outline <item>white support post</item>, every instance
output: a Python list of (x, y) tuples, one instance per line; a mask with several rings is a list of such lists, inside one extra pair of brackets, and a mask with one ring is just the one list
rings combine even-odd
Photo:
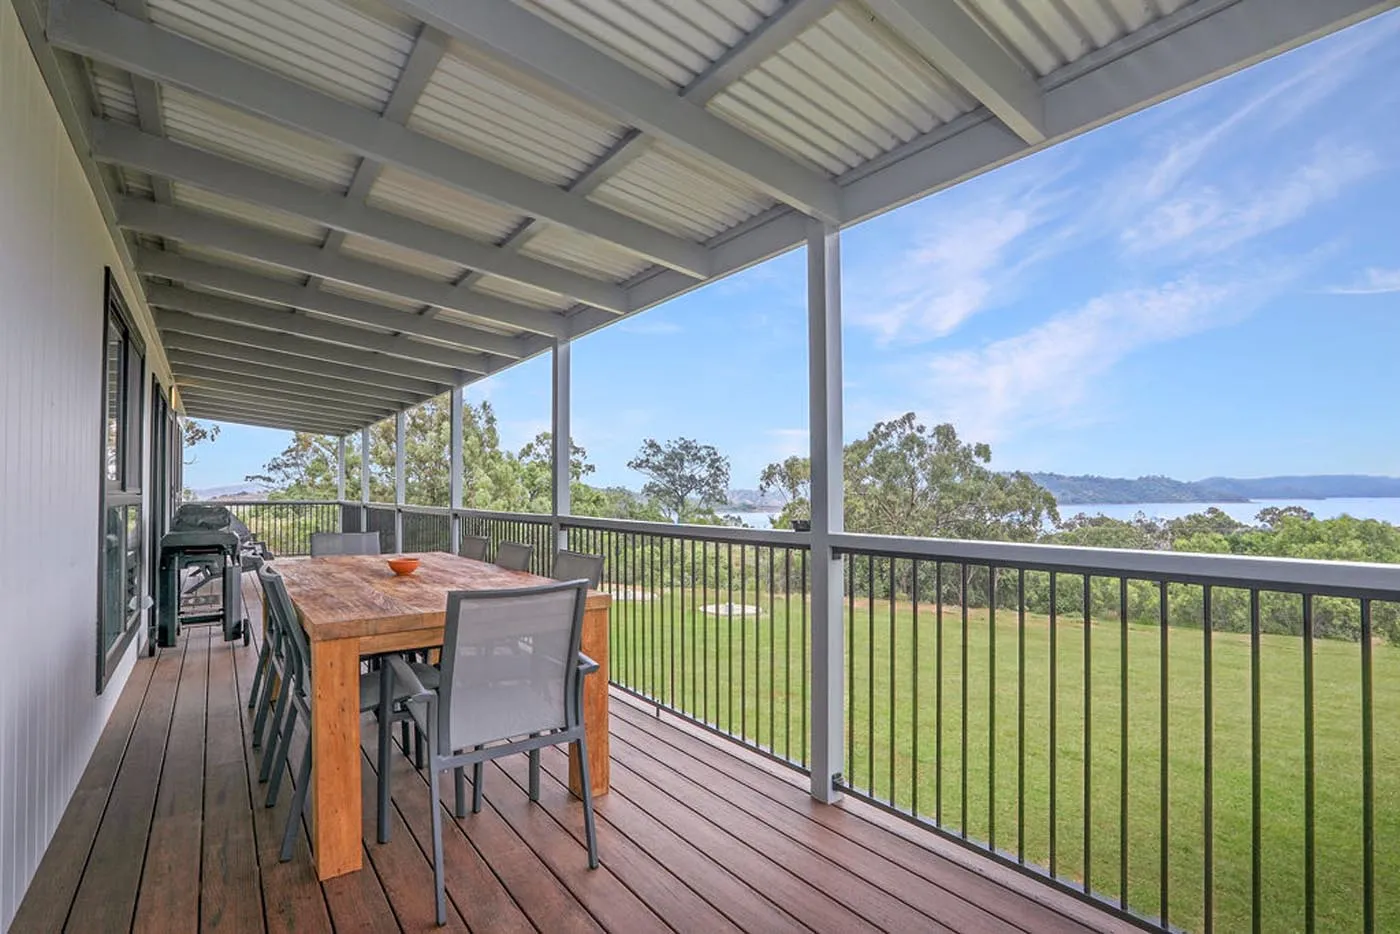
[(370, 428), (367, 426), (361, 429), (360, 438), (360, 447), (361, 451), (360, 470), (361, 531), (368, 531), (368, 512), (367, 505), (370, 500)]
[(403, 552), (403, 509), (406, 499), (405, 455), (406, 423), (406, 413), (400, 409), (395, 416), (395, 551)]
[(571, 512), (571, 402), (570, 398), (571, 378), (571, 345), (565, 341), (555, 342), (552, 357), (552, 506), (556, 546), (561, 549), (567, 547), (567, 533), (561, 523)]
[(336, 440), (336, 499), (343, 503), (346, 499), (346, 435), (341, 434)]
[(810, 464), (811, 468), (812, 691), (811, 700), (811, 795), (827, 804), (840, 798), (834, 781), (842, 772), (844, 760), (843, 658), (844, 638), (842, 563), (831, 551), (831, 534), (842, 531), (844, 522), (843, 467), (841, 310), (839, 232), (836, 227), (814, 221), (809, 226), (807, 241), (808, 287)]
[(450, 494), (450, 526), (451, 548), (455, 555), (461, 552), (462, 518), (459, 513), (463, 506), (464, 495), (463, 478), (463, 389), (459, 386), (453, 388), (450, 394), (449, 478)]

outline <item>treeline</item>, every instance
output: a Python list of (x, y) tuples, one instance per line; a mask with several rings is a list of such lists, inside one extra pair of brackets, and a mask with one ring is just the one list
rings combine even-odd
[[(1028, 474), (991, 471), (991, 447), (961, 440), (952, 425), (924, 426), (912, 413), (874, 426), (866, 436), (845, 446), (846, 526), (850, 531), (897, 535), (1334, 560), (1400, 563), (1400, 527), (1345, 516), (1321, 521), (1301, 507), (1262, 510), (1254, 523), (1242, 523), (1217, 509), (1163, 522), (1140, 514), (1130, 521), (1083, 514), (1061, 520), (1054, 495)], [(680, 437), (663, 443), (647, 438), (628, 466), (647, 478), (642, 491), (593, 486), (586, 479), (595, 471), (584, 449), (574, 444), (571, 459), (572, 511), (577, 515), (693, 523), (737, 522), (722, 515), (729, 488), (729, 461), (715, 447)], [(911, 562), (855, 558), (849, 589), (858, 596), (1017, 608), (1023, 599), (1029, 613), (1084, 616), (1083, 586), (1060, 576), (1052, 599), (1049, 575), (1027, 572), (1024, 593), (1007, 584), (1004, 570), (994, 582), (983, 568), (968, 568), (966, 585), (955, 565), (940, 579), (926, 573), (916, 583)], [(551, 511), (551, 438), (543, 432), (517, 452), (502, 448), (495, 411), (486, 403), (464, 405), (464, 505), (469, 509), (546, 514)], [(450, 416), (444, 396), (408, 412), (404, 458), (408, 503), (443, 507), (449, 503), (448, 443)], [(250, 479), (268, 485), (273, 499), (334, 499), (336, 491), (336, 445), (330, 437), (297, 433), (287, 448)], [(1157, 624), (1162, 614), (1161, 592), (1154, 583), (1129, 581), (1125, 605), (1119, 580), (1090, 580), (1089, 616), (1117, 619), (1122, 604), (1131, 623)], [(772, 523), (781, 529), (810, 518), (810, 463), (793, 456), (762, 471), (759, 490), (785, 504)], [(388, 420), (371, 428), (368, 466), (371, 500), (394, 501), (394, 430)], [(1313, 632), (1321, 638), (1358, 639), (1361, 631), (1358, 601), (1319, 597), (1313, 601)], [(1304, 630), (1301, 597), (1268, 593), (1260, 595), (1260, 624), (1264, 632), (1298, 634)], [(1250, 599), (1245, 591), (1216, 588), (1211, 593), (1210, 626), (1221, 631), (1246, 632), (1250, 627)], [(1171, 585), (1166, 600), (1168, 623), (1179, 626), (1204, 626), (1204, 596), (1199, 586)], [(1377, 634), (1400, 643), (1396, 607), (1376, 603), (1372, 620)], [(358, 445), (347, 451), (347, 496), (358, 499), (362, 466)], [(662, 587), (694, 583), (681, 568), (651, 567)], [(729, 568), (716, 564), (709, 585), (729, 586)]]

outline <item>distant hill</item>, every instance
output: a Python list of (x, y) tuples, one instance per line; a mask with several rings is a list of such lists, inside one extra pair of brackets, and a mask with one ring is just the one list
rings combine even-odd
[(1084, 504), (1245, 502), (1264, 499), (1390, 498), (1400, 496), (1400, 478), (1362, 475), (1329, 475), (1246, 478), (1213, 477), (1198, 481), (1182, 481), (1162, 476), (1146, 476), (1133, 479), (1087, 475), (1071, 476), (1052, 473), (1031, 473), (1031, 478), (1050, 491), (1061, 505)]
[(193, 491), (194, 497), (198, 500), (254, 498), (264, 497), (266, 493), (266, 488), (258, 483), (245, 483), (202, 489)]

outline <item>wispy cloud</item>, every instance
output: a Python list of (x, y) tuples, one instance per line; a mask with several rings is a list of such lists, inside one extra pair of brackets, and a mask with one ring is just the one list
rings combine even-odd
[(1149, 347), (1240, 321), (1295, 275), (1289, 271), (1229, 282), (1205, 282), (1189, 277), (1156, 287), (1125, 290), (1099, 296), (1081, 307), (1059, 315), (1023, 333), (975, 349), (938, 356), (926, 364), (926, 388), (938, 420), (951, 420), (970, 437), (995, 442), (1017, 429), (1043, 423), (1092, 420), (1101, 413), (1091, 397), (1099, 379), (1126, 358)]
[(1215, 185), (1201, 185), (1164, 200), (1148, 211), (1141, 221), (1124, 228), (1120, 240), (1131, 254), (1172, 250), (1177, 257), (1217, 254), (1302, 219), (1315, 207), (1340, 195), (1343, 191), (1375, 172), (1382, 165), (1375, 153), (1366, 147), (1325, 141), (1317, 145), (1309, 159), (1289, 169), (1271, 183), (1257, 184), (1253, 180), (1243, 181), (1232, 192)]
[(869, 267), (850, 271), (845, 299), (851, 321), (874, 332), (879, 341), (923, 342), (950, 334), (964, 322), (1002, 300), (1013, 287), (1016, 272), (1031, 234), (1040, 228), (1053, 216), (1052, 199), (1040, 190), (1021, 185), (1016, 190), (987, 193), (973, 200), (931, 199), (925, 208), (927, 219), (915, 233), (913, 246)]
[(780, 459), (795, 455), (806, 455), (809, 451), (809, 430), (805, 428), (774, 428), (768, 430), (767, 434), (772, 441), (770, 448), (773, 454)]
[(1357, 281), (1347, 285), (1333, 287), (1325, 290), (1333, 294), (1348, 295), (1370, 295), (1400, 293), (1400, 269), (1368, 268)]

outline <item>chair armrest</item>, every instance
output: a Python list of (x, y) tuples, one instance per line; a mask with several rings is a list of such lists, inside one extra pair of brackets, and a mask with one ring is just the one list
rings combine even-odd
[(600, 667), (599, 663), (581, 652), (578, 654), (579, 673), (585, 675), (598, 671)]
[(395, 688), (394, 695), (408, 702), (423, 702), (435, 699), (436, 694), (424, 687), (416, 674), (402, 656), (396, 655), (383, 656), (382, 663), (388, 664)]

